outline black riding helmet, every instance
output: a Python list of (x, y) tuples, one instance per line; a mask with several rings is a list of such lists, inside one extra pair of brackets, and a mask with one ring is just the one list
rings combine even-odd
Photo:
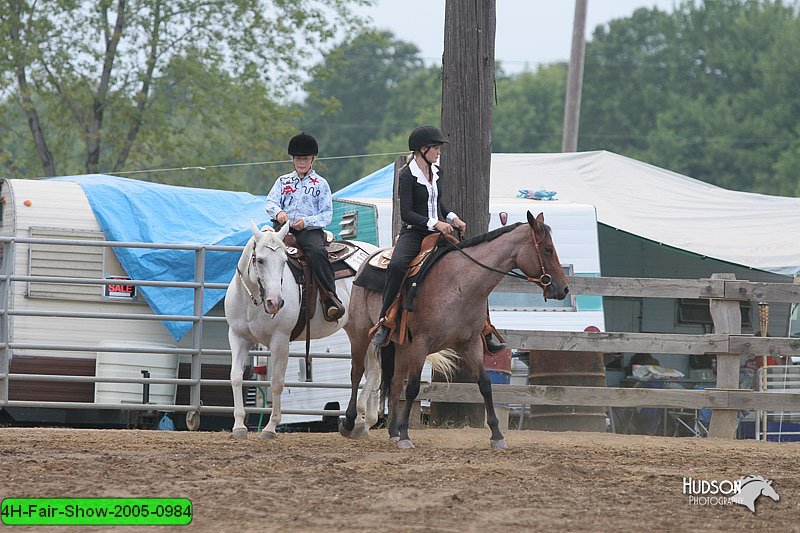
[(312, 136), (302, 131), (301, 133), (291, 138), (288, 145), (288, 154), (292, 156), (316, 156), (318, 153), (318, 145), (316, 139)]
[(442, 132), (436, 127), (428, 125), (423, 125), (415, 128), (411, 133), (408, 140), (408, 146), (410, 151), (417, 151), (421, 148), (426, 146), (439, 145), (448, 143), (448, 141)]

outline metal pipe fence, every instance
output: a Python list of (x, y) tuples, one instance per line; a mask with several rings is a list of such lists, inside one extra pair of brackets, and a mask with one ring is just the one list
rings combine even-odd
[[(230, 380), (201, 379), (201, 370), (204, 357), (230, 357), (230, 349), (207, 348), (204, 344), (203, 332), (205, 324), (225, 324), (225, 316), (206, 316), (202, 313), (205, 289), (227, 289), (228, 283), (213, 283), (205, 281), (206, 252), (226, 252), (240, 254), (245, 247), (194, 244), (123, 242), (75, 239), (30, 238), (17, 236), (8, 237), (0, 237), (4, 260), (0, 272), (0, 399), (0, 407), (115, 410), (136, 411), (156, 409), (160, 412), (215, 413), (232, 413), (232, 406), (203, 405), (200, 399), (202, 387), (231, 387)], [(159, 315), (151, 312), (133, 313), (47, 309), (45, 302), (37, 309), (14, 309), (13, 283), (43, 283), (93, 285), (101, 286), (120, 283), (118, 279), (27, 275), (14, 272), (17, 254), (16, 245), (61, 245), (110, 248), (131, 248), (185, 250), (194, 252), (194, 281), (170, 281), (126, 279), (124, 284), (139, 287), (163, 287), (193, 289), (193, 315)], [(172, 321), (193, 323), (190, 348), (159, 346), (156, 352), (150, 347), (128, 345), (47, 343), (37, 342), (18, 342), (11, 333), (10, 321), (14, 317), (76, 319), (76, 324), (83, 319), (122, 321)], [(10, 373), (10, 364), (14, 351), (32, 351), (38, 354), (68, 352), (93, 354), (102, 353), (127, 353), (148, 356), (164, 354), (189, 357), (190, 378), (102, 376), (81, 376), (35, 373)], [(77, 383), (102, 383), (189, 386), (189, 404), (145, 404), (28, 400), (9, 400), (9, 389), (12, 382)], [(350, 384), (317, 382), (285, 382), (286, 387), (348, 389)], [(344, 413), (340, 410), (283, 409), (284, 414), (336, 416)], [(313, 353), (314, 359), (349, 360), (349, 354)], [(270, 380), (246, 380), (242, 383), (246, 387), (270, 387)], [(271, 409), (247, 406), (246, 411), (254, 413), (269, 413)], [(251, 356), (268, 356), (270, 352), (262, 350), (251, 350)], [(290, 357), (305, 357), (303, 352), (290, 352)]]

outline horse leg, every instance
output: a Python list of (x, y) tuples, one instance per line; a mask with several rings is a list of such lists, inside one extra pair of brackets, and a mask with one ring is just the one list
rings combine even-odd
[(492, 433), (491, 438), (491, 449), (507, 449), (507, 444), (499, 428), (499, 420), (496, 414), (493, 402), (491, 382), (483, 364), (483, 349), (482, 342), (478, 336), (469, 341), (468, 348), (463, 352), (464, 356), (463, 358), (473, 376), (476, 380), (484, 400), (486, 415), (486, 419)]
[(381, 413), (380, 391), (381, 369), (381, 362), (380, 357), (376, 355), (369, 370), (371, 374), (369, 394), (367, 398), (365, 421), (369, 429), (377, 423)]
[(412, 344), (409, 349), (412, 355), (408, 360), (406, 376), (405, 403), (404, 408), (400, 416), (398, 427), (399, 437), (397, 444), (400, 449), (408, 449), (415, 448), (408, 434), (410, 413), (413, 407), (413, 403), (419, 393), (422, 368), (425, 360), (425, 352)]
[[(342, 436), (347, 437), (355, 437), (352, 433), (358, 417), (357, 408), (357, 402), (359, 395), (359, 387), (360, 381), (365, 371), (365, 353), (367, 349), (363, 346), (364, 342), (354, 343), (351, 339), (351, 371), (350, 375), (351, 383), (351, 396), (345, 414), (345, 418), (339, 422), (339, 431)], [(366, 354), (367, 359), (370, 354)]]
[(245, 413), (242, 390), (243, 374), (248, 358), (250, 343), (233, 332), (233, 330), (229, 330), (229, 341), (232, 352), (231, 369), (230, 376), (233, 396), (234, 410), (234, 425), (232, 431), (233, 437), (239, 440), (244, 440), (247, 436), (247, 428), (244, 423)]
[(493, 403), (491, 381), (485, 369), (481, 365), (479, 372), (477, 382), (482, 395), (483, 395), (488, 424), (492, 432), (491, 441), (491, 449), (507, 449), (507, 444), (499, 428), (499, 421)]
[[(389, 386), (388, 402), (389, 420), (389, 428), (390, 442), (398, 443), (400, 439), (399, 424), (400, 420), (399, 405), (400, 395), (404, 385), (406, 366), (403, 351), (407, 350), (407, 346), (396, 346), (397, 351), (394, 358), (394, 366)], [(387, 361), (382, 361), (382, 364), (387, 364)]]
[(414, 401), (419, 393), (420, 385), (420, 376), (413, 372), (409, 372), (406, 385), (405, 403), (399, 424), (399, 440), (397, 444), (400, 449), (410, 449), (415, 447), (409, 437), (408, 433), (410, 414)]
[(264, 428), (259, 436), (262, 438), (273, 438), (277, 437), (276, 428), (281, 419), (281, 412), (280, 403), (285, 381), (285, 375), (288, 362), (289, 344), (289, 340), (287, 336), (278, 334), (274, 334), (270, 340), (271, 365), (272, 369), (270, 379), (272, 394), (272, 409), (268, 425)]
[(366, 380), (360, 396), (358, 400), (358, 405), (359, 423), (363, 424), (364, 433), (368, 432), (371, 427), (376, 424), (378, 420), (377, 403), (378, 389), (380, 385), (381, 371), (379, 355), (376, 348), (370, 343), (367, 353), (366, 364)]

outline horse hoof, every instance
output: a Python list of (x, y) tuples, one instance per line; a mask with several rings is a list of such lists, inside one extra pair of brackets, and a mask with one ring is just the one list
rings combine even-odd
[(414, 449), (415, 447), (412, 442), (408, 439), (403, 439), (405, 440), (399, 440), (397, 443), (398, 448), (403, 449)]
[(270, 431), (263, 430), (259, 435), (259, 438), (269, 440), (275, 439), (277, 437), (277, 433)]
[(355, 426), (351, 434), (351, 438), (359, 438), (368, 435), (369, 430), (365, 424), (360, 424)]
[(500, 440), (491, 440), (491, 449), (496, 450), (503, 450), (508, 449), (508, 446), (504, 438)]
[(399, 441), (400, 440), (399, 437), (390, 437), (389, 440), (389, 442), (393, 444), (397, 444)]
[(246, 428), (236, 428), (232, 430), (232, 436), (237, 440), (241, 441), (246, 440), (248, 432)]
[[(354, 424), (349, 424), (348, 424), (348, 420), (340, 418), (338, 425), (338, 430), (341, 436), (348, 438), (352, 437), (352, 432), (354, 428)], [(350, 425), (350, 428), (347, 428), (348, 425)]]

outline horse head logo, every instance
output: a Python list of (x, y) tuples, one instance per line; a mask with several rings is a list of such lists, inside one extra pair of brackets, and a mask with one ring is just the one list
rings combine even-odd
[(766, 496), (777, 502), (780, 498), (776, 491), (772, 486), (772, 480), (766, 480), (761, 476), (748, 476), (743, 477), (739, 480), (740, 486), (739, 492), (731, 497), (731, 502), (747, 507), (751, 512), (755, 513), (755, 502), (761, 495)]

